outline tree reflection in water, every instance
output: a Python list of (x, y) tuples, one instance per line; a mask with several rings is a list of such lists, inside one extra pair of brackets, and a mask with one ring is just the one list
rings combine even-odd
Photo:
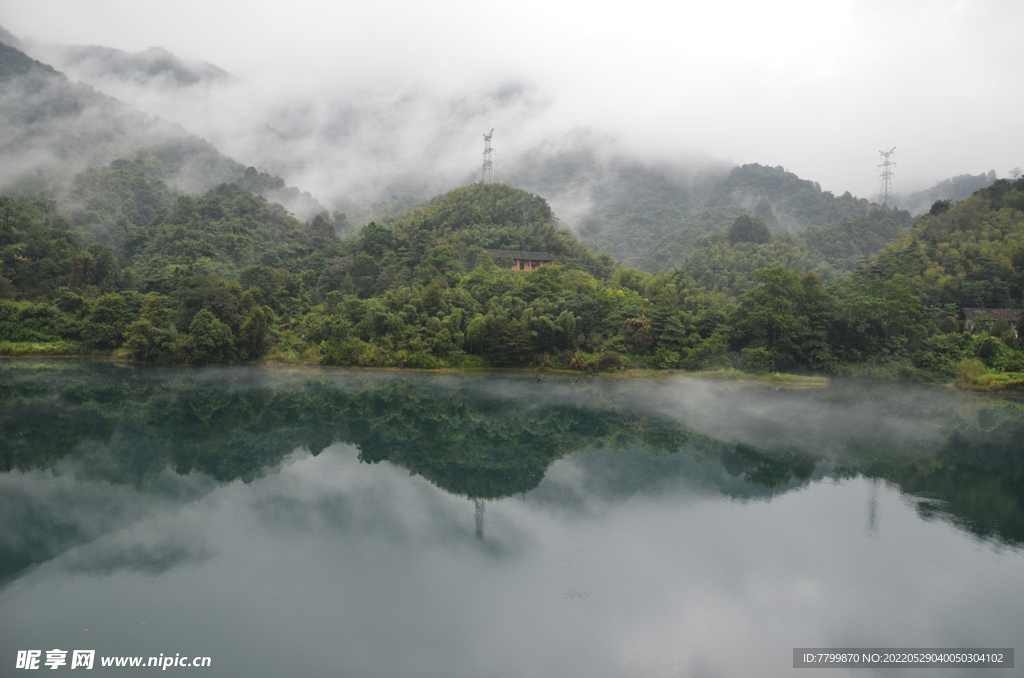
[[(386, 461), (421, 476), (445, 491), (475, 500), (476, 536), (483, 540), (484, 502), (536, 489), (552, 462), (584, 449), (607, 450), (606, 489), (627, 495), (668, 475), (694, 472), (693, 460), (717, 470), (702, 481), (739, 500), (771, 496), (822, 478), (866, 477), (887, 482), (918, 498), (915, 504), (921, 517), (946, 520), (977, 536), (1020, 547), (1024, 539), (1024, 406), (954, 394), (926, 394), (912, 387), (836, 385), (825, 390), (782, 394), (762, 386), (724, 387), (717, 407), (698, 416), (674, 399), (687, 382), (479, 375), (447, 375), (312, 369), (215, 368), (166, 370), (77, 361), (26, 361), (0, 365), (0, 472), (51, 468), (72, 459), (80, 476), (159, 492), (158, 476), (169, 467), (180, 476), (196, 472), (219, 482), (251, 480), (279, 464), (297, 447), (317, 454), (338, 441), (358, 447), (360, 461), (373, 464)], [(857, 428), (829, 433), (812, 445), (799, 430), (799, 412), (850, 412), (870, 400), (878, 411), (900, 411), (908, 422), (927, 422), (931, 435), (878, 433), (883, 427), (867, 420)], [(868, 530), (873, 529), (878, 517), (869, 503)]]

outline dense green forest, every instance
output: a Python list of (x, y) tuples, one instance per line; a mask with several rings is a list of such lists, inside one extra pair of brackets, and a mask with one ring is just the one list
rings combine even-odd
[[(866, 256), (877, 253), (911, 225), (909, 212), (884, 210), (847, 194), (837, 197), (813, 183), (781, 168), (754, 164), (736, 167), (721, 177), (713, 174), (694, 176), (682, 186), (683, 179), (671, 180), (664, 173), (638, 165), (624, 165), (617, 168), (618, 185), (603, 192), (598, 207), (580, 223), (580, 235), (591, 247), (608, 252), (624, 263), (653, 273), (660, 269), (682, 268), (703, 287), (735, 297), (754, 286), (753, 271), (770, 264), (815, 271), (824, 283), (841, 278)], [(725, 232), (740, 215), (762, 220), (772, 236), (756, 243), (724, 237)]]
[[(822, 227), (811, 227), (799, 234), (772, 232), (762, 217), (738, 216), (725, 231), (711, 234), (698, 241), (697, 248), (679, 267), (709, 291), (721, 292), (732, 298), (737, 298), (758, 284), (755, 274), (758, 269), (780, 265), (799, 271), (813, 271), (824, 283), (841, 279), (868, 256), (876, 254), (910, 227), (912, 220), (908, 212), (874, 208), (869, 213), (851, 215)], [(758, 224), (757, 228), (737, 229), (743, 224)]]
[(524, 152), (505, 172), (512, 184), (547, 197), (585, 243), (627, 265), (652, 273), (684, 267), (696, 280), (723, 258), (721, 234), (741, 215), (760, 218), (775, 236), (769, 248), (743, 248), (725, 253), (737, 266), (727, 275), (706, 277), (701, 284), (734, 296), (753, 286), (752, 273), (768, 256), (783, 264), (814, 271), (825, 281), (841, 278), (865, 257), (876, 253), (910, 227), (913, 215), (926, 214), (937, 200), (961, 200), (996, 181), (995, 173), (954, 177), (893, 201), (900, 209), (884, 209), (848, 193), (837, 195), (781, 167), (751, 164), (731, 168), (708, 160), (680, 160), (674, 164), (644, 163), (617, 147), (613, 141), (580, 132), (568, 140)]
[[(403, 213), (383, 225), (371, 222), (347, 239), (338, 239), (335, 224), (319, 215), (306, 224), (248, 189), (266, 178), (255, 171), (200, 195), (183, 195), (160, 180), (159, 160), (141, 155), (78, 175), (72, 186), (76, 208), (68, 211), (43, 194), (0, 200), (0, 351), (9, 354), (41, 352), (114, 352), (134, 360), (159, 364), (210, 364), (263, 359), (345, 365), (413, 367), (546, 366), (588, 371), (627, 367), (832, 372), (875, 370), (908, 377), (984, 379), (994, 388), (1015, 388), (1024, 360), (1014, 326), (1005, 320), (982, 324), (965, 334), (965, 307), (1019, 308), (1024, 287), (1024, 182), (1000, 182), (959, 203), (939, 202), (911, 228), (909, 214), (827, 199), (822, 205), (848, 204), (850, 212), (831, 225), (793, 236), (772, 231), (765, 216), (738, 215), (723, 232), (710, 235), (682, 269), (652, 273), (628, 268), (592, 251), (562, 228), (544, 199), (503, 184), (465, 186)], [(493, 261), (488, 249), (544, 251), (556, 262), (533, 271), (509, 271), (509, 261)], [(878, 249), (850, 275), (837, 274)]]

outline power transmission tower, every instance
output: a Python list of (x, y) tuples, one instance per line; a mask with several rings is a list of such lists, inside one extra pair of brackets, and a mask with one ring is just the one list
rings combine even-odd
[(880, 177), (881, 183), (879, 201), (883, 208), (887, 208), (892, 196), (892, 181), (893, 173), (890, 168), (896, 166), (895, 162), (890, 162), (890, 156), (896, 151), (894, 146), (889, 152), (878, 151), (884, 158), (883, 162), (879, 167), (883, 169)]
[(493, 150), (491, 146), (491, 141), (493, 134), (493, 127), (490, 133), (484, 135), (485, 145), (485, 149), (483, 153), (483, 163), (481, 181), (482, 184), (492, 183), (492, 158)]

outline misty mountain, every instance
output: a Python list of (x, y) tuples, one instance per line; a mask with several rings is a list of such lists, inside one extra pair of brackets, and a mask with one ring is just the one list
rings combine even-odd
[(748, 164), (732, 169), (725, 181), (718, 185), (706, 206), (729, 206), (740, 207), (761, 216), (775, 230), (790, 232), (801, 232), (812, 226), (823, 226), (852, 215), (869, 213), (870, 205), (867, 200), (855, 198), (848, 192), (838, 197), (829, 191), (823, 191), (818, 183), (803, 179), (779, 166), (771, 167), (754, 164)]
[[(753, 270), (778, 264), (817, 272), (822, 279), (832, 279), (878, 251), (910, 226), (907, 220), (873, 213), (869, 202), (846, 193), (840, 197), (780, 167), (752, 164), (736, 167), (705, 157), (685, 157), (652, 163), (619, 146), (615, 140), (586, 130), (574, 130), (536, 142), (515, 144), (498, 156), (496, 179), (544, 197), (566, 224), (594, 249), (608, 252), (627, 265), (651, 272), (682, 267), (708, 288), (736, 296), (755, 284)], [(141, 144), (115, 157), (130, 159), (141, 146), (165, 168), (155, 177), (188, 193), (200, 193), (223, 181), (233, 181), (285, 206), (303, 220), (328, 212), (318, 200), (286, 185), (278, 175), (314, 184), (334, 211), (334, 228), (343, 233), (372, 220), (391, 224), (397, 213), (476, 179), (479, 157), (473, 143), (454, 144), (469, 129), (495, 116), (508, 126), (508, 136), (543, 110), (546, 103), (527, 86), (511, 84), (441, 100), (422, 91), (378, 92), (348, 100), (299, 97), (257, 112), (266, 119), (227, 126), (239, 131), (223, 141), (271, 172), (250, 171), (219, 154), (212, 146), (204, 152), (192, 145), (170, 154), (167, 142)], [(227, 97), (241, 93), (226, 72), (206, 63), (188, 63), (159, 48), (132, 54), (105, 47), (50, 47), (53, 60), (94, 84), (115, 81), (125, 86), (117, 90), (146, 99), (148, 107), (180, 100), (180, 107), (167, 107), (181, 120), (209, 95)], [(743, 215), (757, 217), (775, 234), (772, 243), (733, 243), (724, 234)], [(969, 194), (968, 177), (957, 177), (935, 187), (944, 195)], [(211, 121), (200, 115), (196, 125), (224, 125), (228, 120)], [(88, 164), (103, 168), (114, 158)], [(934, 203), (931, 195), (918, 201)]]
[(154, 47), (138, 52), (125, 52), (114, 48), (92, 45), (45, 45), (33, 44), (28, 50), (32, 55), (53, 65), (72, 79), (87, 82), (108, 79), (128, 80), (140, 84), (156, 83), (165, 86), (183, 87), (192, 85), (228, 82), (232, 75), (215, 65), (205, 62), (187, 62), (162, 47)]
[[(502, 175), (505, 180), (544, 196), (563, 219), (590, 247), (608, 252), (627, 265), (651, 272), (681, 267), (702, 248), (715, 244), (739, 251), (723, 234), (743, 215), (759, 218), (777, 236), (774, 245), (760, 247), (739, 269), (751, 274), (758, 263), (762, 266), (786, 265), (818, 271), (825, 279), (849, 270), (863, 257), (876, 252), (910, 226), (908, 221), (877, 216), (868, 200), (855, 198), (848, 192), (840, 197), (780, 167), (752, 164), (730, 168), (724, 163), (701, 159), (681, 159), (676, 163), (647, 163), (618, 149), (612, 141), (579, 132), (566, 142), (523, 152)], [(709, 287), (735, 295), (747, 287), (708, 281)], [(691, 272), (698, 280), (705, 268)]]
[[(544, 197), (566, 225), (594, 250), (608, 252), (628, 266), (647, 271), (681, 269), (709, 290), (735, 298), (758, 284), (754, 272), (760, 268), (782, 266), (801, 271), (814, 270), (823, 281), (836, 280), (909, 229), (913, 219), (907, 211), (883, 210), (848, 193), (838, 196), (782, 168), (752, 164), (734, 168), (703, 158), (682, 158), (675, 162), (647, 163), (618, 146), (614, 139), (579, 130), (548, 140), (501, 163), (500, 180)], [(770, 237), (761, 243), (731, 238), (728, 232), (740, 217), (751, 217), (764, 224)], [(403, 206), (395, 197), (389, 204)]]
[[(753, 164), (734, 168), (724, 182), (716, 186), (703, 210), (743, 210), (744, 214), (734, 220), (727, 228), (693, 241), (681, 233), (661, 241), (656, 250), (663, 260), (670, 261), (708, 290), (738, 297), (758, 284), (757, 269), (781, 266), (800, 271), (813, 271), (825, 282), (842, 278), (866, 258), (879, 252), (911, 227), (913, 220), (908, 211), (882, 209), (866, 200), (855, 198), (848, 192), (838, 197), (821, 189), (817, 183), (802, 179), (780, 167), (774, 168)], [(762, 227), (763, 237), (752, 237), (736, 232), (737, 226), (749, 219)]]
[[(867, 214), (867, 201), (822, 192), (819, 186), (778, 168), (750, 165), (730, 170), (729, 164), (706, 157), (681, 157), (653, 163), (620, 146), (616, 140), (588, 130), (574, 130), (537, 140), (522, 136), (524, 129), (544, 112), (549, 103), (528, 85), (512, 82), (442, 97), (421, 89), (367, 91), (345, 98), (300, 95), (261, 104), (243, 84), (231, 81), (221, 69), (182, 71), (184, 62), (169, 53), (152, 50), (134, 55), (101, 47), (73, 48), (54, 53), (55, 64), (68, 64), (95, 86), (106, 84), (147, 109), (188, 124), (196, 124), (220, 146), (275, 175), (312, 188), (334, 211), (339, 232), (376, 220), (390, 220), (389, 214), (478, 179), (480, 137), (466, 130), (502, 126), (496, 148), (495, 179), (545, 197), (567, 225), (594, 248), (609, 252), (626, 264), (650, 271), (678, 267), (695, 251), (701, 238), (726, 231), (740, 214), (759, 214), (774, 231), (801, 232), (812, 226), (825, 226), (853, 213)], [(279, 186), (247, 186), (308, 219), (326, 209), (285, 192), (283, 180)], [(215, 181), (181, 188), (193, 193), (208, 189)], [(210, 87), (193, 87), (198, 80)]]
[(185, 61), (162, 47), (154, 47), (138, 52), (127, 52), (113, 48), (94, 45), (51, 45), (20, 39), (0, 26), (0, 43), (10, 46), (54, 67), (72, 79), (96, 86), (101, 81), (109, 79), (132, 81), (138, 84), (154, 84), (180, 87), (208, 83), (223, 83), (233, 79), (229, 73), (215, 65), (202, 61)]
[(13, 47), (19, 50), (24, 50), (24, 43), (18, 38), (0, 25), (0, 43)]
[[(58, 202), (60, 209), (80, 235), (85, 246), (94, 243), (119, 249), (137, 237), (138, 232), (156, 222), (173, 210), (177, 201), (184, 193), (180, 188), (167, 184), (173, 174), (158, 155), (142, 150), (133, 158), (116, 160), (106, 167), (89, 169), (76, 176)], [(308, 211), (314, 216), (326, 213), (310, 195), (284, 185), (283, 180), (250, 167), (234, 183), (239, 187), (282, 205), (289, 203), (308, 203)]]
[(0, 173), (0, 190), (6, 193), (25, 193), (65, 186), (74, 175), (90, 167), (105, 165), (118, 158), (129, 156), (144, 146), (156, 154), (174, 171), (173, 182), (184, 190), (191, 191), (239, 177), (245, 168), (222, 156), (209, 144), (189, 134), (181, 127), (147, 115), (86, 85), (73, 83), (60, 72), (5, 44), (0, 44)]
[(64, 198), (75, 177), (85, 170), (107, 166), (115, 160), (143, 155), (154, 160), (149, 165), (154, 177), (186, 193), (201, 193), (223, 182), (240, 181), (267, 198), (279, 202), (304, 220), (328, 211), (309, 194), (286, 186), (283, 180), (245, 166), (220, 153), (212, 144), (189, 133), (181, 126), (145, 114), (84, 84), (71, 82), (64, 74), (6, 44), (0, 44), (0, 193), (18, 195), (50, 190)]
[(935, 202), (941, 200), (962, 200), (967, 198), (977, 191), (991, 186), (997, 180), (995, 170), (975, 176), (968, 174), (960, 175), (938, 182), (931, 188), (909, 194), (905, 197), (897, 196), (896, 203), (913, 214), (918, 215), (927, 213)]
[[(849, 261), (850, 257), (864, 256), (876, 252), (900, 232), (887, 227), (880, 230), (871, 221), (872, 206), (867, 200), (855, 198), (848, 192), (841, 196), (822, 190), (818, 183), (803, 179), (779, 166), (773, 167), (754, 164), (732, 168), (723, 180), (713, 185), (692, 212), (684, 216), (680, 228), (671, 230), (651, 244), (641, 266), (647, 270), (681, 267), (700, 249), (710, 244), (722, 243), (727, 230), (741, 214), (759, 219), (772, 231), (775, 242), (769, 249), (781, 244), (780, 259), (764, 255), (766, 247), (760, 247), (758, 256), (741, 268), (752, 273), (758, 261), (765, 266), (794, 265), (800, 261), (827, 279), (852, 268), (859, 260)], [(844, 254), (824, 254), (815, 243), (826, 242), (820, 235), (832, 231), (842, 239)], [(727, 286), (721, 290), (737, 295), (739, 287)], [(812, 231), (817, 232), (814, 242), (805, 241)], [(811, 249), (805, 253), (794, 252), (805, 246)], [(886, 233), (881, 242), (877, 242), (879, 233)]]
[[(584, 130), (578, 130), (559, 136), (554, 136), (506, 161), (501, 166), (501, 180), (545, 197), (564, 223), (594, 249), (608, 252), (627, 265), (651, 271), (673, 267), (663, 257), (659, 244), (681, 236), (688, 240), (727, 228), (741, 211), (737, 210), (716, 210), (711, 214), (701, 214), (700, 207), (728, 175), (729, 164), (706, 158), (681, 158), (674, 162), (651, 163), (624, 149), (613, 139)], [(678, 256), (681, 262), (689, 250)]]

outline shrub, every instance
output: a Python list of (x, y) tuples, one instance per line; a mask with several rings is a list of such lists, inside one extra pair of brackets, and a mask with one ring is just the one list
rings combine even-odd
[(622, 367), (622, 362), (620, 354), (611, 350), (606, 350), (601, 354), (600, 367), (604, 369), (618, 369)]
[(985, 374), (985, 367), (981, 360), (974, 358), (970, 358), (961, 361), (957, 366), (956, 371), (956, 375), (961, 384), (966, 385), (971, 385), (983, 375)]
[(976, 357), (975, 350), (975, 343), (970, 335), (962, 333), (937, 334), (923, 341), (921, 350), (913, 356), (913, 361), (916, 366), (927, 369), (944, 373), (952, 376), (956, 374), (957, 367), (961, 361)]
[(727, 361), (727, 343), (722, 335), (715, 333), (701, 341), (696, 347), (685, 349), (681, 362), (681, 366), (687, 369), (705, 369), (723, 364)]
[(743, 348), (741, 352), (743, 356), (742, 364), (745, 369), (752, 370), (758, 372), (766, 372), (771, 369), (773, 358), (772, 352), (766, 348), (760, 347)]
[(663, 347), (656, 350), (654, 357), (654, 362), (656, 366), (663, 369), (667, 369), (676, 367), (679, 365), (681, 358), (679, 353)]

